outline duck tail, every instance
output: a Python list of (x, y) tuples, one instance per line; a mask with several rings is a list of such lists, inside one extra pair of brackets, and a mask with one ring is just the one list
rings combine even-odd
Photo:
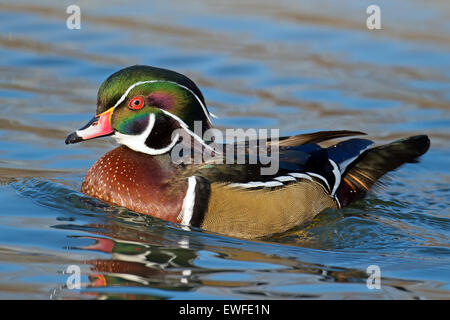
[(352, 163), (347, 167), (342, 175), (342, 180), (336, 192), (337, 197), (342, 208), (343, 207), (358, 199), (362, 198), (373, 185), (384, 175), (388, 172), (394, 170), (403, 164), (417, 162), (417, 158), (422, 155), (429, 149), (430, 143), (428, 136), (424, 135), (419, 135), (398, 140), (388, 144), (369, 149), (364, 152)]

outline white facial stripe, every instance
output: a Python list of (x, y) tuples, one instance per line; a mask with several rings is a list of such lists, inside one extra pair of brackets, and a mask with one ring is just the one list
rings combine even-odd
[(181, 87), (190, 92), (197, 100), (201, 106), (206, 117), (209, 123), (210, 124), (211, 124), (210, 115), (206, 107), (198, 96), (191, 90), (185, 86), (179, 84), (175, 82), (167, 81), (168, 82), (172, 83)]
[(114, 106), (114, 108), (121, 104), (126, 98), (130, 92), (132, 90), (136, 87), (143, 84), (163, 82), (170, 83), (174, 84), (186, 90), (192, 94), (197, 100), (201, 106), (206, 116), (209, 123), (211, 124), (210, 115), (210, 114), (201, 100), (192, 90), (176, 82), (165, 80), (148, 80), (146, 81), (140, 81), (135, 83), (130, 86), (116, 103)]
[(156, 149), (148, 147), (145, 143), (154, 126), (156, 120), (155, 118), (155, 114), (151, 113), (149, 116), (149, 123), (146, 129), (141, 134), (137, 135), (128, 135), (120, 133), (116, 131), (113, 136), (119, 144), (123, 144), (136, 151), (152, 155), (158, 155), (163, 154), (171, 150), (178, 141), (179, 136), (177, 133), (176, 135), (169, 145), (161, 149)]
[(183, 225), (189, 226), (193, 215), (195, 200), (196, 176), (192, 176), (188, 178), (188, 189), (187, 189), (185, 197), (182, 204), (182, 208), (179, 215), (178, 214), (177, 220)]
[(182, 128), (183, 129), (196, 140), (199, 142), (206, 148), (217, 153), (218, 152), (205, 143), (203, 139), (196, 134), (190, 130), (186, 123), (180, 119), (180, 118), (173, 114), (165, 110), (161, 109), (161, 111), (175, 120), (179, 123)]

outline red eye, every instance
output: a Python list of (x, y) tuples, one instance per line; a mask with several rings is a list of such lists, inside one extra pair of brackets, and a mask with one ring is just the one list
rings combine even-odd
[(128, 105), (129, 108), (133, 110), (138, 110), (144, 107), (144, 101), (143, 97), (138, 96), (131, 99)]

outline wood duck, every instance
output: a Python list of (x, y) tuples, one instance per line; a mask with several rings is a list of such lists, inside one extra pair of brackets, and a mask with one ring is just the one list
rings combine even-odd
[[(211, 148), (212, 144), (230, 147), (230, 143), (204, 138), (205, 133), (212, 129), (211, 114), (208, 110), (202, 93), (192, 80), (174, 71), (148, 66), (131, 66), (118, 71), (105, 80), (98, 91), (96, 116), (82, 128), (70, 134), (65, 142), (69, 144), (111, 135), (120, 145), (100, 158), (88, 171), (83, 181), (81, 191), (86, 194), (112, 204), (122, 206), (139, 213), (153, 216), (189, 227), (198, 227), (209, 231), (242, 238), (256, 238), (283, 232), (296, 226), (308, 223), (325, 208), (339, 209), (364, 196), (381, 176), (407, 162), (413, 162), (428, 150), (431, 140), (425, 135), (419, 135), (395, 141), (386, 145), (376, 146), (369, 139), (351, 138), (331, 145), (329, 140), (365, 134), (357, 131), (324, 131), (274, 139), (258, 140), (258, 150), (271, 151), (275, 145), (278, 162), (277, 170), (270, 174), (262, 172), (268, 166), (257, 160), (250, 162), (250, 139), (244, 142), (231, 142), (232, 148)], [(239, 152), (222, 162), (207, 160), (178, 162), (173, 160), (174, 149), (185, 146), (181, 153), (185, 161), (207, 150), (214, 156), (230, 154), (243, 144), (244, 162), (238, 160)], [(183, 131), (190, 139), (180, 138)]]

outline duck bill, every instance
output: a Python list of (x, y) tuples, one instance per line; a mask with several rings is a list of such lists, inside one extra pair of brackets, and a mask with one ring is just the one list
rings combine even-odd
[(68, 135), (65, 141), (66, 144), (71, 144), (100, 137), (108, 136), (113, 134), (114, 130), (111, 126), (111, 118), (114, 108), (110, 108), (110, 109), (96, 116), (88, 122), (85, 126), (78, 130)]

